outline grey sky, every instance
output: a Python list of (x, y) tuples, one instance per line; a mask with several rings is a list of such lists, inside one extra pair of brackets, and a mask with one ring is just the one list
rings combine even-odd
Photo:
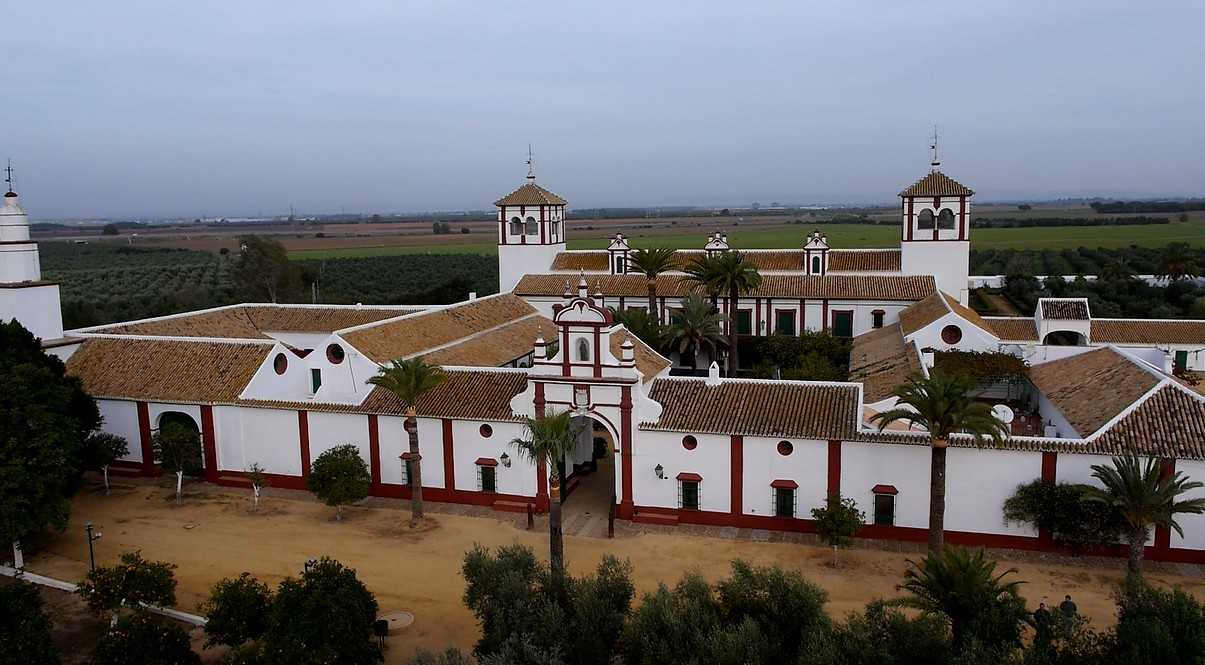
[(1203, 3), (1082, 1), (1032, 2), (615, 2), (163, 2), (58, 3), (4, 0), (0, 14), (3, 54), (0, 155), (14, 158), (23, 195), (35, 216), (182, 215), (309, 211), (483, 208), (521, 182), (527, 141), (534, 143), (541, 182), (579, 206), (889, 201), (927, 168), (926, 136), (934, 122), (941, 126), (944, 169), (986, 198), (1205, 193), (1205, 43), (1199, 33), (1205, 14)]

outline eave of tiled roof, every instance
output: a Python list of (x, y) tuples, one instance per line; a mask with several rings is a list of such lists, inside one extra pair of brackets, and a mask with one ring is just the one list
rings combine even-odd
[(791, 438), (839, 439), (851, 436), (858, 430), (860, 403), (859, 386), (853, 384), (783, 381), (726, 380), (714, 386), (701, 379), (671, 377), (658, 379), (652, 383), (649, 397), (664, 406), (659, 422), (640, 424), (641, 429)]
[[(793, 275), (762, 275), (762, 285), (743, 297), (808, 298), (827, 298), (834, 299), (919, 301), (935, 292), (936, 287), (932, 276), (869, 275), (837, 275), (815, 276)], [(637, 274), (613, 275), (586, 275), (591, 294), (597, 290), (607, 297), (647, 297), (647, 278)], [(515, 294), (521, 296), (560, 296), (564, 294), (566, 280), (573, 278), (564, 274), (528, 274), (521, 279), (514, 289)], [(681, 298), (693, 292), (701, 292), (696, 285), (680, 275), (661, 275), (657, 281), (658, 296)]]
[(989, 324), (976, 312), (958, 302), (956, 298), (941, 292), (936, 293), (916, 303), (901, 311), (899, 315), (901, 329), (904, 335), (910, 335), (940, 319), (947, 314), (953, 313), (986, 332), (992, 335), (992, 330)]
[(972, 190), (939, 171), (933, 170), (909, 187), (900, 192), (899, 196), (904, 197), (927, 196), (970, 196), (974, 194)]
[(901, 250), (877, 250), (851, 249), (849, 250), (830, 250), (828, 270), (840, 272), (897, 272), (901, 270)]
[(1161, 382), (1159, 377), (1108, 346), (1057, 360), (1032, 366), (1029, 372), (1029, 380), (1061, 413), (1081, 437), (1089, 437)]
[(283, 332), (328, 332), (421, 311), (422, 308), (375, 307), (325, 307), (260, 304), (244, 304), (134, 322), (89, 328), (87, 332), (108, 334), (245, 339), (270, 339), (264, 331)]
[(1086, 299), (1075, 298), (1063, 299), (1041, 298), (1039, 302), (1043, 319), (1070, 320), (1090, 320), (1090, 315)]
[(1135, 344), (1160, 344), (1205, 345), (1205, 320), (1153, 320), (1131, 319), (1091, 319), (1091, 342), (1096, 343)]
[(853, 338), (851, 346), (849, 380), (863, 383), (864, 402), (873, 403), (887, 398), (897, 386), (905, 384), (910, 376), (922, 374), (920, 361), (913, 344), (905, 342), (899, 324), (894, 324), (880, 329), (868, 332)]
[(495, 206), (538, 205), (567, 205), (566, 200), (533, 182), (528, 182), (495, 202)]
[[(630, 335), (633, 346), (636, 368), (640, 373), (646, 383), (656, 378), (661, 372), (670, 367), (671, 361), (667, 359), (634, 335)], [(609, 337), (609, 348), (612, 355), (618, 359), (622, 357), (622, 345), (624, 340), (629, 338), (627, 331), (612, 331)]]
[[(843, 249), (829, 251), (829, 270), (837, 272), (898, 272), (901, 268), (901, 255), (899, 250)], [(805, 252), (801, 249), (784, 249), (780, 250), (739, 250), (759, 272), (782, 272), (805, 271)], [(605, 273), (610, 271), (608, 251), (603, 250), (558, 252), (550, 268), (555, 271), (579, 271)], [(680, 250), (675, 251), (672, 270), (681, 272), (687, 268), (691, 260), (705, 255), (702, 250)]]
[(535, 340), (542, 330), (544, 334), (553, 334), (557, 327), (550, 319), (537, 315), (531, 315), (482, 334), (421, 356), (429, 363), (437, 365), (455, 366), (496, 367), (504, 365), (533, 352)]
[(1167, 382), (1136, 407), (1099, 435), (1095, 441), (1096, 447), (1114, 454), (1125, 450), (1153, 456), (1177, 458), (1189, 457), (1199, 459), (1205, 457), (1205, 399), (1171, 382)]
[(983, 322), (988, 326), (988, 330), (1003, 341), (1022, 341), (1033, 342), (1037, 341), (1037, 328), (1034, 319), (1030, 317), (983, 317)]

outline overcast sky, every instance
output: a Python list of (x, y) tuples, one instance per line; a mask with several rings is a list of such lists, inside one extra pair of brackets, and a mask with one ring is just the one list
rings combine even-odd
[(944, 170), (988, 199), (1077, 195), (1202, 195), (1205, 191), (1204, 3), (1081, 1), (828, 2), (379, 2), (41, 2), (4, 0), (0, 18), (0, 157), (12, 157), (26, 205), (35, 217), (252, 214), (297, 210), (314, 212), (481, 209), (522, 182), (528, 141), (535, 147), (538, 181), (579, 207), (642, 205), (739, 205), (751, 202), (887, 202), (928, 169), (928, 133), (938, 124)]

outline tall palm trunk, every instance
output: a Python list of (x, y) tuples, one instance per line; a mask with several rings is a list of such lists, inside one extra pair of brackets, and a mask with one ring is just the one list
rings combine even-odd
[(928, 547), (931, 553), (941, 553), (944, 543), (944, 515), (945, 509), (947, 440), (942, 438), (934, 438), (931, 443), (931, 474)]
[(413, 408), (409, 408), (404, 426), (408, 434), (410, 459), (407, 460), (409, 467), (409, 479), (411, 487), (411, 511), (410, 528), (415, 528), (424, 517), (422, 491), (421, 458), (419, 450), (419, 442), (417, 426), (416, 413)]
[(647, 283), (648, 301), (648, 312), (651, 317), (656, 317), (656, 321), (658, 325), (662, 325), (662, 314), (657, 305), (656, 288), (656, 277), (648, 279)]
[(559, 467), (550, 459), (548, 464), (553, 470), (550, 479), (549, 533), (550, 545), (550, 566), (555, 582), (559, 585), (564, 576), (564, 554), (562, 524), (561, 489)]
[[(739, 361), (737, 335), (735, 320), (735, 315), (737, 311), (739, 293), (734, 287), (729, 294), (729, 315), (728, 328), (729, 360), (730, 363), (728, 375), (731, 377), (736, 377), (739, 366)], [(756, 322), (754, 322), (754, 334), (757, 333), (756, 326)]]
[(1135, 581), (1141, 577), (1145, 546), (1149, 533), (1147, 527), (1137, 527), (1132, 529), (1129, 534), (1129, 555), (1127, 567), (1129, 581)]

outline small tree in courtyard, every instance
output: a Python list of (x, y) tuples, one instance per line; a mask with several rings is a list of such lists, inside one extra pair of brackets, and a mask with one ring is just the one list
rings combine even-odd
[(45, 611), (41, 597), (36, 587), (19, 579), (0, 586), (0, 642), (4, 653), (0, 653), (0, 663), (30, 665), (57, 665), (59, 661), (58, 652), (51, 639), (51, 620)]
[(272, 591), (245, 571), (237, 578), (227, 578), (218, 582), (212, 587), (209, 599), (202, 603), (200, 609), (206, 617), (205, 631), (208, 637), (206, 645), (225, 644), (235, 648), (245, 642), (261, 638), (267, 629), (268, 618), (272, 603)]
[(118, 621), (100, 640), (92, 657), (91, 665), (200, 665), (199, 655), (192, 651), (190, 638), (183, 628), (174, 622), (156, 617), (145, 611), (140, 611)]
[(818, 536), (824, 542), (830, 545), (833, 551), (833, 565), (836, 565), (838, 548), (847, 545), (865, 522), (865, 514), (857, 508), (856, 502), (851, 498), (844, 498), (837, 494), (829, 494), (824, 507), (812, 509), (811, 513), (815, 522)]
[(328, 505), (336, 508), (336, 520), (341, 520), (343, 506), (360, 501), (368, 496), (371, 485), (371, 477), (367, 465), (361, 457), (356, 446), (348, 444), (331, 448), (320, 455), (313, 463), (307, 482), (308, 488), (317, 495), (319, 499)]
[(164, 425), (152, 438), (152, 447), (155, 455), (165, 470), (174, 473), (176, 477), (176, 504), (181, 504), (182, 480), (185, 473), (194, 473), (201, 468), (201, 446), (199, 434), (193, 429), (175, 422)]
[(271, 484), (265, 473), (261, 465), (257, 463), (253, 463), (248, 469), (246, 479), (250, 482), (253, 494), (253, 511), (258, 511), (260, 498), (262, 490)]
[(122, 553), (120, 563), (111, 567), (98, 567), (90, 572), (78, 586), (77, 591), (91, 610), (99, 614), (109, 612), (115, 622), (121, 607), (136, 607), (141, 603), (163, 606), (173, 605), (176, 599), (175, 592), (177, 583), (173, 571), (175, 566), (166, 562), (148, 561), (142, 558), (140, 551)]
[(85, 441), (85, 457), (88, 467), (102, 472), (103, 476), (106, 496), (110, 493), (109, 470), (110, 465), (129, 452), (127, 440), (123, 437), (105, 432), (94, 432)]

